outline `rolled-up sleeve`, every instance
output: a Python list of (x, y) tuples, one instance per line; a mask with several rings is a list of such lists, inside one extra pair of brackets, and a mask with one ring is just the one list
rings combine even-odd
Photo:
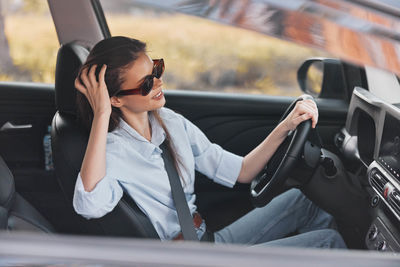
[(184, 121), (186, 130), (192, 150), (195, 161), (195, 169), (210, 178), (215, 182), (228, 187), (233, 187), (237, 180), (242, 166), (243, 157), (234, 154), (223, 149), (223, 148), (216, 144), (211, 143), (205, 135), (199, 128), (189, 121), (182, 117)]
[(119, 201), (123, 195), (123, 191), (121, 187), (118, 182), (114, 179), (107, 177), (107, 176), (100, 180), (92, 191), (89, 192), (85, 191), (82, 181), (82, 179), (79, 173), (77, 178), (73, 200), (73, 205), (76, 212), (84, 217), (88, 219), (95, 218), (99, 218), (112, 211)]

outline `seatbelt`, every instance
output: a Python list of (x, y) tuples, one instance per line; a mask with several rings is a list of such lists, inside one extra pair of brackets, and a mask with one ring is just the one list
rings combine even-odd
[(160, 146), (163, 152), (162, 157), (164, 161), (165, 168), (167, 172), (171, 188), (172, 196), (177, 211), (179, 223), (180, 223), (182, 233), (185, 240), (199, 241), (198, 237), (196, 233), (193, 221), (187, 202), (179, 176), (177, 171), (172, 157), (167, 144), (167, 139)]

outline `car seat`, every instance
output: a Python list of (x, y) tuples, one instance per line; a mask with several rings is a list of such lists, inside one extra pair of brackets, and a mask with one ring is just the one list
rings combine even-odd
[(29, 203), (20, 195), (15, 190), (14, 178), (11, 172), (2, 158), (0, 156), (0, 229), (6, 229), (10, 231), (23, 231), (44, 232), (49, 233), (54, 232), (53, 228), (49, 222)]
[[(57, 111), (53, 119), (51, 137), (52, 135), (52, 149), (55, 168), (55, 173), (65, 197), (68, 203), (72, 206), (72, 201), (76, 179), (79, 172), (86, 148), (88, 139), (89, 133), (77, 123), (76, 114), (76, 90), (74, 86), (74, 81), (80, 67), (84, 62), (89, 52), (85, 47), (76, 42), (72, 42), (61, 46), (58, 52), (57, 58), (55, 84), (55, 91)], [(148, 238), (160, 239), (150, 221), (145, 214), (141, 211), (133, 200), (128, 195), (124, 195), (113, 211), (99, 219), (83, 220), (80, 226), (91, 230), (88, 234)]]

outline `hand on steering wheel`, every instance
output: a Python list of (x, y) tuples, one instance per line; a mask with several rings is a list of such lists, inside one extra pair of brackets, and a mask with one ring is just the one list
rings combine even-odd
[(267, 164), (262, 173), (257, 178), (252, 181), (250, 188), (250, 195), (254, 206), (261, 207), (269, 203), (273, 197), (277, 195), (283, 187), (291, 170), (295, 167), (301, 155), (311, 127), (315, 128), (318, 120), (318, 112), (317, 107), (312, 97), (308, 95), (302, 95), (290, 104), (290, 105), (284, 113), (280, 121), (286, 128), (289, 132), (288, 136), (278, 148)]
[[(312, 120), (312, 128), (315, 128), (318, 121), (318, 111), (317, 106), (314, 100), (307, 95), (303, 95), (296, 99), (294, 108), (290, 112), (287, 116), (282, 117), (283, 119), (282, 123), (288, 131), (292, 131), (296, 129), (299, 124), (304, 121), (310, 119)], [(287, 112), (286, 110), (285, 116)]]

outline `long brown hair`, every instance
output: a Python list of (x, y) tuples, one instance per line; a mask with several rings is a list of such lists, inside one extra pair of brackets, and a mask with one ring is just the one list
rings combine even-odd
[[(95, 73), (97, 78), (101, 68), (105, 63), (107, 67), (105, 77), (105, 81), (109, 95), (112, 96), (119, 90), (124, 81), (124, 73), (134, 62), (138, 58), (140, 54), (146, 52), (146, 44), (138, 40), (126, 37), (117, 36), (102, 40), (94, 46), (90, 52), (86, 61), (81, 67), (78, 76), (78, 78), (83, 69), (88, 68), (94, 65), (98, 65)], [(84, 127), (88, 131), (90, 131), (94, 116), (93, 111), (86, 97), (77, 90), (77, 114), (78, 120)], [(170, 134), (162, 119), (159, 114), (158, 110), (151, 111), (154, 116), (165, 132), (168, 145), (176, 167), (179, 173), (181, 174), (179, 166), (180, 164), (182, 166), (180, 159), (178, 158), (172, 142)], [(108, 132), (111, 132), (119, 126), (120, 120), (122, 117), (122, 113), (119, 108), (112, 106), (112, 110), (109, 121)]]

